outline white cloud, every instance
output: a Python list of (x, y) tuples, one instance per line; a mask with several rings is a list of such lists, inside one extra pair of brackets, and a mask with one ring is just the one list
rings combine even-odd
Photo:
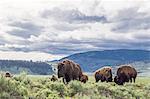
[(40, 52), (22, 52), (8, 51), (0, 51), (0, 59), (4, 59), (19, 60), (26, 60), (41, 61), (52, 60), (57, 59), (59, 59), (65, 56), (63, 55), (54, 55), (46, 53)]

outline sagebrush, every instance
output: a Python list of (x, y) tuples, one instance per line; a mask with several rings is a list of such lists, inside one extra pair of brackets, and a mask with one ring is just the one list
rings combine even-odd
[(101, 82), (95, 83), (95, 81), (92, 76), (91, 78), (90, 76), (90, 80), (85, 84), (78, 81), (72, 81), (68, 83), (70, 84), (65, 85), (61, 80), (61, 79), (55, 82), (53, 82), (48, 78), (50, 77), (29, 77), (24, 73), (23, 73), (18, 76), (16, 76), (12, 78), (6, 78), (1, 76), (0, 79), (0, 99), (46, 99), (71, 99), (69, 98), (78, 99), (150, 99), (150, 83), (148, 83), (150, 80), (150, 78), (138, 77), (138, 81), (137, 79), (136, 83), (127, 83), (123, 86), (116, 85), (114, 82), (109, 83)]

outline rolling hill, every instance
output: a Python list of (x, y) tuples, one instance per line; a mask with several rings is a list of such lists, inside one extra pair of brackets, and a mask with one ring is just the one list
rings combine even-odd
[(81, 53), (72, 54), (72, 55), (65, 57), (59, 60), (49, 61), (45, 63), (46, 62), (36, 62), (30, 61), (12, 60), (0, 60), (0, 71), (9, 71), (12, 73), (17, 74), (21, 72), (22, 71), (27, 71), (29, 75), (30, 74), (45, 75), (52, 74), (55, 72), (57, 64), (57, 62), (59, 62), (65, 59), (69, 59), (75, 61), (75, 62), (80, 64), (81, 67), (84, 72), (93, 72), (103, 66), (112, 66), (114, 70), (112, 71), (115, 72), (115, 71), (119, 65), (124, 64), (131, 64), (143, 75), (149, 75), (150, 77), (149, 69), (150, 71), (150, 51), (140, 50), (106, 50), (104, 51), (92, 51)]
[(117, 66), (123, 64), (127, 64), (131, 63), (133, 64), (138, 62), (142, 62), (143, 64), (146, 63), (150, 63), (150, 51), (140, 50), (131, 50), (122, 49), (118, 50), (113, 50), (97, 51), (92, 51), (81, 53), (79, 53), (68, 56), (56, 61), (56, 60), (52, 62), (57, 62), (61, 61), (65, 59), (69, 59), (74, 61), (80, 64), (82, 69), (84, 70), (82, 71), (88, 72), (92, 72), (96, 70), (97, 69), (98, 69), (103, 66)]

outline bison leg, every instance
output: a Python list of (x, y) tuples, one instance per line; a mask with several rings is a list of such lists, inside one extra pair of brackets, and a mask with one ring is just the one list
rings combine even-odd
[(80, 80), (80, 76), (73, 76), (73, 80)]
[(130, 78), (130, 82), (132, 83), (132, 78)]
[(107, 79), (107, 82), (112, 82), (112, 77), (111, 77)]
[(79, 82), (81, 80), (81, 76), (79, 76)]
[(106, 79), (103, 75), (101, 78), (101, 82), (104, 82)]
[(101, 75), (97, 74), (95, 76), (96, 83), (97, 82), (101, 79)]
[(65, 79), (67, 83), (71, 80), (69, 75), (66, 74), (65, 77)]
[(63, 78), (63, 83), (66, 84), (66, 80), (67, 79)]
[(106, 80), (107, 84), (109, 81), (108, 77)]
[(70, 80), (69, 78), (66, 78), (66, 79), (67, 84)]
[(135, 84), (135, 79), (137, 78), (133, 78)]
[(101, 80), (101, 82), (104, 82), (106, 80)]
[(100, 81), (98, 80), (100, 79), (96, 79), (96, 82)]

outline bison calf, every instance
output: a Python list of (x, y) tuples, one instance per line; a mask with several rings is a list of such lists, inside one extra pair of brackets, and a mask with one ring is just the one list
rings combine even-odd
[(81, 82), (86, 83), (88, 80), (88, 76), (84, 74), (82, 74), (80, 80)]
[(8, 72), (6, 72), (5, 75), (5, 77), (12, 77), (10, 73)]
[(52, 75), (51, 81), (57, 81), (58, 80), (56, 76), (54, 75)]

